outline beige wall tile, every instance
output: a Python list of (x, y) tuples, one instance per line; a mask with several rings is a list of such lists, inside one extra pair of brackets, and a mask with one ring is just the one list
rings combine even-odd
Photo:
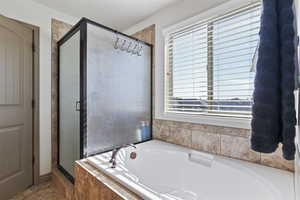
[(231, 136), (225, 135), (221, 135), (221, 155), (227, 156), (233, 158), (235, 158), (248, 161), (259, 163), (260, 161), (260, 153), (255, 152), (250, 149), (249, 140), (249, 139), (241, 137)]
[(169, 136), (170, 132), (170, 127), (163, 124), (155, 123), (153, 127), (153, 137), (154, 139), (167, 140)]
[(249, 142), (250, 130), (246, 129), (242, 129), (226, 127), (222, 127), (198, 124), (190, 123), (179, 122), (164, 120), (154, 120), (153, 127), (153, 134), (155, 139), (159, 139), (168, 142), (173, 143), (184, 146), (189, 146), (189, 130), (191, 130), (191, 147), (198, 150), (212, 153), (243, 160), (260, 164), (276, 168), (292, 171), (294, 170), (293, 163), (292, 161), (286, 161), (282, 158), (281, 153), (270, 154), (272, 155), (266, 154), (262, 155), (259, 153), (251, 150)]
[(192, 148), (202, 151), (204, 151), (216, 154), (220, 154), (220, 147), (221, 149), (220, 142), (220, 134), (201, 132), (203, 131), (197, 130), (192, 130)]
[(286, 170), (290, 171), (294, 171), (294, 161), (288, 161), (284, 159), (283, 159), (282, 155), (281, 144), (275, 153), (270, 154), (266, 154), (262, 153), (261, 156), (261, 164), (272, 167)]
[(182, 122), (172, 121), (174, 122), (170, 121), (168, 122), (170, 125), (171, 126), (178, 128), (191, 129), (192, 128), (192, 124), (187, 122)]
[(191, 147), (192, 143), (192, 134), (191, 130), (187, 129), (174, 127), (170, 127), (169, 137), (167, 139), (168, 142), (180, 145), (187, 147)]
[(153, 122), (153, 126), (160, 127), (162, 123), (161, 120), (158, 120), (154, 119)]
[(225, 135), (236, 136), (248, 138), (250, 135), (250, 130), (248, 129), (233, 128), (227, 127), (216, 127), (216, 132), (222, 135)]
[(159, 139), (160, 135), (160, 131), (161, 125), (160, 120), (153, 120), (152, 130), (152, 134), (153, 138), (158, 139)]
[(180, 127), (180, 122), (165, 120), (160, 120), (161, 124), (166, 126), (173, 127)]
[(191, 129), (193, 130), (197, 130), (207, 133), (214, 133), (216, 134), (217, 132), (217, 128), (219, 127), (209, 125), (197, 124), (191, 124)]

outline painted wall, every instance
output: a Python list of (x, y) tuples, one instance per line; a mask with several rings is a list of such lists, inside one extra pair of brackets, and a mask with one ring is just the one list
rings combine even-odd
[(70, 24), (76, 23), (79, 19), (74, 17), (69, 16), (46, 7), (30, 0), (2, 0), (0, 8), (0, 14), (5, 16), (11, 18), (30, 24), (40, 27), (40, 174), (43, 175), (49, 173), (51, 170), (51, 18), (55, 18), (61, 20)]

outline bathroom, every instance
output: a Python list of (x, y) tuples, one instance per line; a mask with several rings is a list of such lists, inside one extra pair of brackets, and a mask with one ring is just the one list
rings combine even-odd
[(300, 200), (300, 167), (298, 143), (298, 113), (300, 80), (297, 30), (300, 31), (299, 0), (149, 0), (89, 0), (2, 0), (0, 8), (0, 157), (0, 200), (222, 200)]

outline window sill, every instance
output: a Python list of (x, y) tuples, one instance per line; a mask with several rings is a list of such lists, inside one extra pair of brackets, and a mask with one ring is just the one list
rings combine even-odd
[(210, 125), (215, 126), (219, 126), (235, 128), (251, 129), (251, 118), (247, 118), (227, 117), (218, 116), (204, 115), (189, 115), (177, 113), (171, 113), (165, 112), (160, 115), (155, 117), (157, 118), (155, 119), (167, 120), (183, 122), (187, 122), (192, 123)]

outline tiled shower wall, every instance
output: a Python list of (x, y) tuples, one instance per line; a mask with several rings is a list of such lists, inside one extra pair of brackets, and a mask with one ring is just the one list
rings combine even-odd
[[(272, 167), (290, 171), (294, 171), (294, 161), (287, 161), (282, 158), (281, 147), (273, 154), (264, 154), (251, 151), (249, 142), (250, 130), (234, 128), (207, 125), (161, 120), (155, 119), (153, 125), (153, 137), (157, 139), (198, 150), (207, 152), (232, 158), (251, 162)], [(133, 36), (144, 41), (155, 45), (155, 26), (153, 25), (133, 35)], [(153, 74), (155, 69), (153, 65)]]
[(58, 115), (57, 111), (58, 101), (58, 88), (57, 90), (58, 84), (57, 86), (58, 78), (58, 50), (57, 43), (72, 27), (71, 25), (55, 19), (52, 19), (51, 26), (52, 43), (51, 46), (51, 79), (51, 134), (52, 156), (52, 168), (56, 168), (57, 164), (58, 146)]
[(54, 186), (60, 194), (64, 196), (66, 200), (73, 200), (73, 184), (69, 182), (67, 178), (57, 169), (58, 149), (58, 114), (57, 110), (58, 102), (58, 92), (57, 87), (58, 87), (57, 83), (58, 79), (58, 50), (57, 43), (72, 27), (72, 26), (56, 19), (52, 19), (51, 30), (52, 28), (52, 39), (51, 54), (52, 52), (51, 59), (51, 68), (52, 66), (51, 73), (51, 113), (51, 134), (52, 156), (52, 178)]

